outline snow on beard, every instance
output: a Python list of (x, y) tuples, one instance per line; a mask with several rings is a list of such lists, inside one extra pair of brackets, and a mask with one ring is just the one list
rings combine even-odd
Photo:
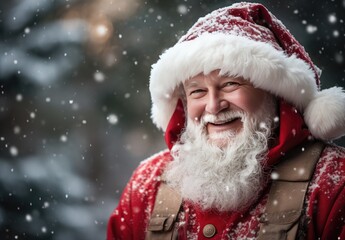
[[(246, 207), (256, 200), (259, 193), (263, 186), (263, 182), (262, 161), (264, 161), (268, 150), (268, 141), (274, 126), (273, 126), (276, 109), (276, 102), (273, 98), (267, 98), (262, 107), (251, 118), (242, 112), (230, 113), (225, 113), (221, 118), (228, 116), (240, 116), (243, 122), (243, 129), (238, 133), (228, 131), (215, 136), (207, 136), (205, 129), (205, 119), (201, 120), (200, 124), (188, 119), (187, 126), (179, 141), (172, 149), (172, 155), (175, 159), (167, 167), (164, 176), (169, 185), (177, 189), (183, 198), (191, 201), (197, 204), (204, 210), (212, 208), (222, 211), (240, 210)], [(227, 138), (228, 144), (220, 146), (209, 141), (210, 138)], [(210, 117), (206, 117), (207, 122)], [(216, 116), (210, 118), (216, 118)]]

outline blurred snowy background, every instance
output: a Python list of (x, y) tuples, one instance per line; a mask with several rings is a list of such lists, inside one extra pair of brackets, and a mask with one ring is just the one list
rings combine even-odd
[[(107, 220), (132, 172), (140, 161), (165, 147), (162, 133), (155, 129), (150, 119), (150, 99), (148, 85), (150, 66), (164, 49), (173, 45), (180, 36), (200, 17), (215, 9), (237, 1), (152, 0), (1, 0), (0, 6), (0, 239), (21, 239), (86, 240), (105, 239)], [(322, 87), (326, 88), (334, 85), (345, 86), (345, 63), (344, 59), (345, 43), (345, 0), (324, 0), (312, 1), (271, 0), (262, 2), (287, 25), (290, 30), (305, 47), (316, 64), (323, 70)], [(339, 142), (344, 147), (344, 139)]]

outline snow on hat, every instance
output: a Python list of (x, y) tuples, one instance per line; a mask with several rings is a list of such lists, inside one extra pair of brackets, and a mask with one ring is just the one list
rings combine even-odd
[[(164, 131), (177, 120), (183, 117), (175, 116), (178, 104), (180, 84), (186, 80), (201, 73), (207, 74), (214, 70), (220, 69), (220, 73), (235, 76), (241, 76), (250, 81), (255, 87), (263, 89), (285, 100), (300, 110), (304, 115), (304, 120), (312, 135), (318, 139), (329, 140), (338, 138), (345, 135), (345, 94), (343, 89), (336, 87), (320, 91), (320, 71), (313, 63), (301, 44), (293, 37), (285, 26), (261, 4), (247, 3), (238, 3), (228, 7), (218, 9), (198, 20), (186, 34), (172, 47), (163, 53), (157, 63), (152, 65), (150, 80), (150, 89), (152, 101), (152, 119), (156, 126)], [(178, 114), (184, 114), (180, 110)]]

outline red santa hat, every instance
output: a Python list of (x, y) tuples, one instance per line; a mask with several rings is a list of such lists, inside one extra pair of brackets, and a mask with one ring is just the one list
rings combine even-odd
[(200, 73), (207, 74), (214, 70), (219, 69), (221, 74), (227, 74), (233, 76), (241, 76), (250, 81), (255, 87), (263, 89), (279, 97), (297, 108), (303, 114), (304, 120), (311, 134), (316, 138), (324, 140), (332, 140), (345, 135), (345, 95), (344, 90), (338, 87), (334, 87), (320, 91), (320, 83), (319, 79), (321, 72), (313, 63), (301, 44), (293, 37), (285, 26), (261, 4), (247, 3), (238, 3), (228, 7), (218, 9), (198, 20), (186, 34), (172, 47), (166, 50), (160, 57), (157, 63), (152, 65), (150, 80), (150, 89), (152, 101), (152, 118), (157, 127), (165, 131), (169, 129), (177, 129), (177, 135), (184, 125), (184, 112), (179, 102), (179, 86), (186, 80)]

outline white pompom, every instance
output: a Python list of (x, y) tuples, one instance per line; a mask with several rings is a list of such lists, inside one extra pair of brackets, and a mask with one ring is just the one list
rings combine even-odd
[(341, 137), (345, 135), (345, 93), (343, 89), (338, 87), (333, 87), (316, 93), (312, 101), (308, 105), (304, 111), (304, 118), (307, 125), (311, 133), (315, 138), (325, 140), (333, 140)]

